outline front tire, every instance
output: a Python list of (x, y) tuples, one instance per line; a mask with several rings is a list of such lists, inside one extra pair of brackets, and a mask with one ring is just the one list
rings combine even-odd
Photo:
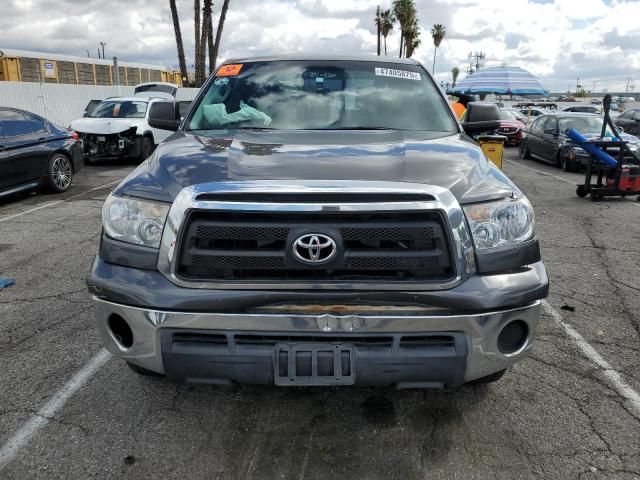
[(140, 161), (144, 161), (152, 154), (154, 145), (151, 137), (145, 135), (141, 140), (140, 158), (139, 156)]
[(71, 186), (73, 179), (73, 166), (71, 160), (65, 155), (61, 153), (55, 153), (49, 161), (47, 177), (46, 179), (47, 187), (52, 193), (59, 193), (66, 192)]
[(519, 158), (522, 159), (530, 159), (532, 158), (530, 152), (527, 141), (523, 139), (520, 143), (519, 150)]
[(586, 197), (586, 196), (588, 193), (587, 189), (585, 185), (578, 185), (576, 189), (576, 195), (582, 198)]

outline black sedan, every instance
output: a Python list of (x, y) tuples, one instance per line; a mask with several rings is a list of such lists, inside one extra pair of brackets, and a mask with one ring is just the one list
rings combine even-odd
[[(589, 139), (595, 139), (601, 136), (603, 121), (603, 117), (590, 114), (562, 112), (561, 113), (541, 116), (532, 123), (520, 145), (520, 158), (526, 159), (534, 157), (561, 168), (565, 171), (576, 172), (587, 162), (589, 155), (581, 148), (573, 143), (564, 133), (568, 128), (573, 128)], [(624, 133), (620, 135), (623, 140), (628, 142), (631, 149), (637, 151), (640, 147), (640, 139)]]
[(636, 108), (625, 111), (620, 114), (614, 121), (617, 126), (623, 128), (624, 132), (637, 136), (640, 135), (640, 109)]
[(42, 188), (52, 192), (63, 192), (69, 190), (74, 176), (83, 166), (81, 147), (76, 133), (53, 124), (46, 119), (32, 113), (16, 109), (0, 107), (0, 197), (26, 190)]

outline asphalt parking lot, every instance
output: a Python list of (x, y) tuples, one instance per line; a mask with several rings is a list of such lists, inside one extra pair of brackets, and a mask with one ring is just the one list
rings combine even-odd
[(575, 196), (575, 184), (581, 177), (532, 161), (519, 161), (516, 149), (508, 149), (504, 170), (530, 198), (537, 213), (537, 228), (552, 287), (532, 356), (514, 367), (500, 382), (486, 387), (465, 387), (442, 391), (367, 389), (294, 389), (249, 386), (223, 387), (180, 384), (161, 379), (140, 377), (104, 353), (92, 324), (93, 312), (84, 281), (99, 241), (101, 206), (111, 187), (132, 169), (133, 165), (101, 164), (83, 169), (71, 191), (60, 196), (29, 195), (0, 202), (0, 277), (16, 278), (16, 285), (0, 291), (0, 447), (0, 478), (58, 478), (323, 479), (328, 478), (379, 479), (525, 478), (640, 479), (640, 265), (640, 203), (632, 199), (610, 199), (596, 203)]

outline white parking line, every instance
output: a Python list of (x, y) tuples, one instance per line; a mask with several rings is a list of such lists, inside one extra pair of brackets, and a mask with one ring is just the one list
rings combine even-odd
[[(529, 166), (522, 163), (509, 160), (504, 160), (504, 162), (510, 163), (514, 165), (532, 170), (542, 175), (548, 176), (569, 184), (577, 186), (577, 183), (568, 179), (555, 175), (549, 173)], [(622, 199), (640, 208), (640, 203), (636, 201), (626, 198)]]
[(122, 180), (117, 180), (107, 184), (92, 188), (87, 191), (72, 195), (63, 200), (59, 200), (47, 203), (19, 213), (11, 215), (6, 217), (0, 218), (0, 223), (10, 220), (35, 211), (57, 205), (68, 200), (83, 194), (110, 187), (120, 182)]
[(100, 368), (105, 365), (112, 355), (107, 350), (102, 349), (55, 394), (36, 414), (31, 417), (23, 427), (10, 438), (0, 449), (0, 471), (2, 471), (13, 459), (20, 449), (26, 445), (37, 431), (48, 424), (49, 420), (53, 418), (56, 413), (79, 389), (83, 387)]
[(640, 394), (624, 381), (619, 373), (611, 367), (611, 366), (573, 327), (564, 321), (562, 315), (547, 301), (543, 299), (542, 306), (544, 311), (555, 320), (555, 321), (577, 345), (581, 353), (600, 368), (605, 383), (622, 397), (629, 411), (636, 419), (640, 420)]
[(549, 173), (526, 165), (522, 163), (513, 161), (511, 160), (504, 160), (505, 162), (520, 166), (534, 171), (543, 175), (548, 176), (573, 185), (577, 185), (576, 183), (565, 178), (555, 175)]

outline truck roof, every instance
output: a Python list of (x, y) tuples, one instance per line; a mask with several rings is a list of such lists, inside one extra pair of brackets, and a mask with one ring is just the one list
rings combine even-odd
[(419, 65), (419, 62), (411, 58), (399, 58), (391, 56), (363, 55), (346, 55), (319, 53), (315, 54), (293, 53), (291, 54), (277, 55), (250, 57), (242, 57), (227, 59), (223, 64), (263, 61), (320, 61), (362, 61), (384, 63), (391, 63), (401, 65)]

